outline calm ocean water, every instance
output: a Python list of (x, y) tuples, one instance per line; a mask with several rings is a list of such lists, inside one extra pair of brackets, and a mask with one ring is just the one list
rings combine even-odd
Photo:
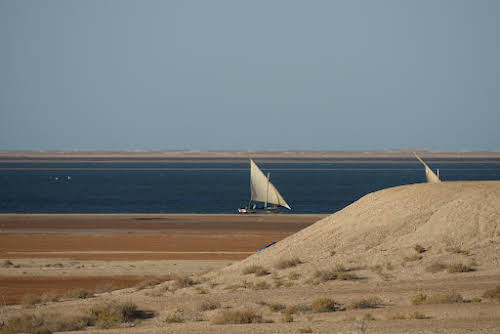
[[(245, 163), (10, 163), (0, 162), (0, 213), (237, 213), (237, 208), (247, 204), (249, 197), (249, 165)], [(425, 182), (424, 168), (418, 163), (400, 163), (265, 163), (259, 164), (265, 173), (271, 172), (271, 180), (292, 207), (291, 213), (331, 213), (341, 209), (368, 193), (389, 187), (408, 184)], [(441, 180), (500, 180), (500, 163), (428, 163), (432, 169), (440, 168)]]

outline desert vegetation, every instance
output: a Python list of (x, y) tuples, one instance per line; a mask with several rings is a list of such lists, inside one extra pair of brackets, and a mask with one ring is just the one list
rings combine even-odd
[(245, 267), (242, 272), (245, 275), (251, 274), (255, 274), (255, 276), (262, 276), (269, 275), (270, 273), (270, 271), (262, 266), (258, 265), (251, 265), (246, 267)]
[(487, 290), (483, 293), (483, 297), (486, 298), (496, 300), (500, 300), (500, 285), (494, 288)]
[(365, 298), (351, 302), (347, 307), (348, 310), (357, 309), (364, 309), (375, 308), (379, 307), (382, 303), (382, 300), (378, 297), (367, 297), (369, 298)]
[(213, 310), (220, 308), (221, 306), (220, 302), (215, 301), (211, 300), (206, 300), (202, 302), (201, 303), (198, 308), (200, 311), (204, 311)]
[(302, 264), (302, 262), (298, 257), (294, 257), (294, 258), (285, 259), (281, 259), (273, 266), (277, 269), (285, 269), (297, 266), (297, 265)]
[(337, 311), (340, 309), (340, 305), (330, 298), (318, 298), (313, 301), (311, 305), (311, 311), (315, 313), (326, 312), (332, 312)]
[(262, 316), (253, 310), (247, 309), (242, 310), (225, 310), (217, 314), (212, 321), (212, 323), (217, 325), (228, 324), (243, 324), (260, 323), (264, 322)]
[(441, 294), (430, 295), (424, 294), (418, 294), (412, 298), (412, 305), (431, 304), (443, 304), (456, 303), (460, 303), (464, 302), (463, 296), (458, 293), (452, 292), (451, 293)]
[(453, 273), (470, 272), (475, 270), (469, 265), (466, 265), (462, 263), (456, 263), (448, 265), (447, 270), (448, 273)]

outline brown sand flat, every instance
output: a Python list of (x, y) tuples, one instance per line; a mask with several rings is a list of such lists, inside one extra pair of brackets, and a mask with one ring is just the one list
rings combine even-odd
[(294, 233), (327, 216), (319, 214), (279, 214), (273, 215), (269, 214), (257, 215), (207, 214), (0, 214), (0, 232), (6, 233), (13, 232), (54, 232), (61, 233), (102, 232), (125, 233), (132, 231), (180, 232), (279, 232)]
[(114, 234), (96, 235), (38, 234), (0, 234), (0, 258), (69, 258), (77, 260), (88, 260), (92, 259), (107, 260), (157, 260), (190, 259), (196, 260), (219, 259), (240, 259), (244, 258), (273, 241), (278, 241), (289, 235), (288, 233), (254, 233), (249, 234), (233, 233), (208, 233), (204, 235), (199, 233), (173, 233), (169, 235), (158, 234), (154, 235)]
[[(157, 261), (148, 267), (158, 267), (157, 275), (162, 275), (161, 270), (172, 270), (158, 261), (173, 260), (181, 273), (185, 267), (192, 270), (193, 265), (178, 260), (190, 260), (199, 264), (198, 268), (213, 261), (241, 260), (273, 241), (278, 241), (326, 216), (324, 215), (251, 215), (149, 214), (0, 214), (0, 259), (10, 259), (18, 268), (12, 266), (0, 268), (0, 286), (7, 299), (7, 303), (20, 302), (25, 294), (40, 294), (56, 287), (58, 292), (73, 288), (95, 288), (95, 284), (107, 281), (118, 282), (120, 288), (133, 286), (151, 272), (147, 269), (139, 270), (140, 266), (135, 263), (133, 268), (121, 269), (124, 266), (115, 262), (129, 263), (140, 261)], [(90, 263), (94, 266), (93, 260), (108, 261), (108, 265), (102, 267), (100, 275), (89, 269)], [(33, 264), (26, 264), (18, 259), (33, 260)], [(69, 265), (70, 261), (80, 261), (78, 266)], [(86, 269), (79, 268), (86, 265)]]

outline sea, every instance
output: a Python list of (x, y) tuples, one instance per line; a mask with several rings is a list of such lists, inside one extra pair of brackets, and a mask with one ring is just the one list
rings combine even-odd
[[(237, 209), (247, 204), (250, 196), (248, 163), (125, 162), (0, 162), (0, 213), (213, 213), (237, 213)], [(270, 173), (270, 179), (293, 209), (288, 213), (301, 214), (311, 213), (320, 214), (336, 212), (369, 193), (389, 187), (426, 182), (424, 169), (419, 162), (386, 162), (258, 163), (264, 173)], [(433, 170), (439, 169), (441, 180), (446, 181), (471, 180), (500, 180), (500, 161), (495, 161), (465, 163), (447, 162), (428, 163)]]

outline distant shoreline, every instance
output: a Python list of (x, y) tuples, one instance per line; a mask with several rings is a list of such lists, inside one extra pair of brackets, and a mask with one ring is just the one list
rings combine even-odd
[(416, 161), (412, 153), (415, 151), (423, 158), (430, 161), (479, 163), (484, 162), (493, 163), (500, 162), (500, 152), (482, 151), (443, 151), (425, 150), (387, 150), (365, 151), (204, 151), (182, 150), (143, 150), (121, 151), (91, 151), (87, 150), (67, 151), (16, 151), (0, 150), (0, 162), (24, 162), (29, 163), (34, 162), (43, 163), (48, 162), (55, 163), (59, 162), (64, 163), (92, 162), (103, 163), (152, 162), (152, 163), (165, 162), (192, 163), (230, 163), (247, 162), (249, 157), (261, 162), (276, 163), (361, 163), (394, 162), (403, 163)]

